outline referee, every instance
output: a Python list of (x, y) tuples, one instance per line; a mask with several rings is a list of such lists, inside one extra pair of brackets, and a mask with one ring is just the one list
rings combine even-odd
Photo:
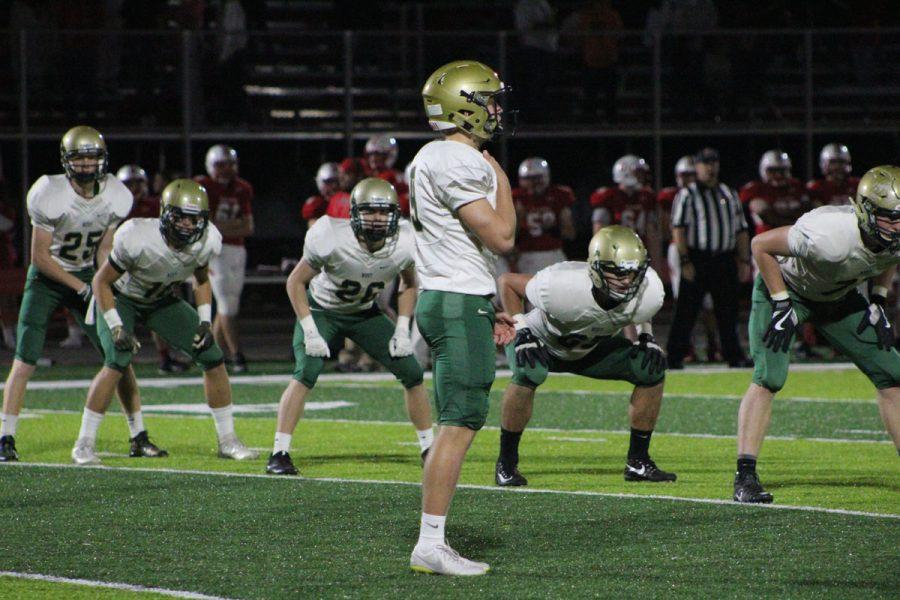
[(680, 190), (674, 201), (672, 211), (672, 237), (678, 251), (681, 265), (681, 278), (675, 312), (667, 347), (669, 368), (681, 369), (690, 345), (691, 334), (706, 292), (712, 296), (723, 356), (731, 367), (748, 366), (748, 362), (740, 346), (736, 327), (740, 276), (748, 277), (750, 268), (748, 227), (740, 200), (734, 190), (719, 181), (719, 154), (713, 148), (704, 148), (695, 157), (697, 181)]

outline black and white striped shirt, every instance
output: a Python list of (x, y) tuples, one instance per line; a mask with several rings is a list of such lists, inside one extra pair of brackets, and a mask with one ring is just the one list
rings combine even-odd
[(681, 227), (686, 229), (687, 246), (691, 249), (715, 253), (729, 252), (735, 250), (738, 232), (749, 230), (741, 202), (734, 190), (720, 182), (714, 189), (697, 182), (679, 191), (673, 203), (672, 212), (672, 228)]

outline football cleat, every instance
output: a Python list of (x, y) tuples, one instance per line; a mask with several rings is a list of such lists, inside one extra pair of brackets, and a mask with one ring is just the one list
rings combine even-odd
[(71, 452), (71, 457), (74, 463), (78, 465), (99, 465), (101, 462), (95, 451), (95, 441), (87, 438), (79, 438), (76, 442)]
[(258, 452), (247, 447), (233, 434), (219, 441), (218, 452), (218, 456), (222, 458), (238, 460), (250, 460), (258, 458)]
[(424, 466), (430, 451), (430, 447), (422, 451), (420, 457), (421, 455), (421, 459), (423, 466)]
[(495, 467), (495, 481), (498, 486), (508, 487), (519, 486), (528, 486), (527, 480), (519, 471), (516, 467), (509, 468), (498, 460)]
[(639, 458), (635, 459), (628, 459), (624, 473), (625, 481), (674, 482), (677, 478), (676, 474), (664, 471), (658, 468), (652, 459), (648, 458)]
[(282, 451), (270, 455), (266, 469), (267, 473), (275, 475), (298, 475), (298, 471), (292, 461), (289, 453)]
[(773, 498), (772, 494), (765, 491), (760, 482), (756, 472), (741, 473), (739, 472), (735, 474), (734, 487), (734, 493), (733, 497), (734, 501), (742, 503), (763, 503), (767, 504), (772, 502)]
[(182, 373), (188, 371), (190, 368), (190, 363), (183, 362), (170, 357), (160, 361), (158, 368), (158, 372), (161, 374)]
[(463, 576), (476, 576), (485, 574), (491, 569), (487, 563), (473, 561), (462, 557), (447, 544), (439, 544), (428, 550), (422, 549), (417, 545), (411, 554), (410, 563), (411, 570), (421, 573)]
[(14, 436), (8, 435), (0, 437), (0, 462), (7, 462), (18, 461), (19, 459), (15, 446)]
[(145, 429), (135, 437), (130, 439), (130, 448), (129, 457), (136, 457), (161, 458), (168, 456), (168, 451), (161, 449), (151, 442)]

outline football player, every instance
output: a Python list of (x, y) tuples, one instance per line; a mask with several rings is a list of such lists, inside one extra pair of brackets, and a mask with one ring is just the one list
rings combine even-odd
[(327, 162), (320, 165), (315, 177), (318, 194), (307, 198), (301, 208), (301, 219), (306, 222), (308, 228), (312, 227), (317, 219), (325, 215), (330, 197), (340, 190), (339, 165), (333, 162)]
[(216, 302), (216, 314), (213, 326), (213, 331), (217, 344), (229, 351), (232, 370), (237, 374), (247, 371), (247, 361), (240, 348), (236, 319), (239, 313), (241, 295), (244, 283), (247, 255), (244, 239), (254, 234), (254, 223), (252, 211), (253, 189), (250, 183), (238, 176), (238, 155), (233, 148), (219, 144), (209, 148), (204, 159), (207, 175), (195, 178), (208, 192), (211, 219), (223, 236), (222, 253), (213, 258), (209, 268), (210, 281)]
[[(900, 355), (894, 347), (894, 334), (885, 312), (887, 290), (900, 259), (900, 166), (880, 166), (869, 170), (861, 180), (852, 206), (821, 206), (800, 218), (795, 225), (776, 228), (754, 237), (751, 248), (761, 273), (755, 280), (749, 324), (750, 349), (755, 367), (752, 382), (742, 401), (738, 416), (738, 456), (733, 499), (739, 502), (770, 503), (774, 497), (761, 486), (755, 464), (770, 420), (772, 400), (786, 381), (790, 359), (789, 348), (800, 323), (815, 322), (818, 332), (843, 354), (849, 357), (875, 386), (880, 415), (900, 453)], [(868, 300), (857, 289), (857, 285), (870, 279), (874, 285)]]
[[(192, 179), (175, 179), (162, 192), (160, 218), (131, 219), (116, 231), (108, 261), (97, 271), (92, 283), (96, 298), (97, 328), (104, 353), (104, 365), (93, 380), (89, 389), (80, 432), (71, 454), (74, 463), (80, 465), (100, 464), (95, 449), (97, 432), (115, 388), (140, 346), (134, 334), (135, 323), (143, 323), (174, 347), (189, 355), (204, 371), (204, 391), (215, 422), (219, 457), (239, 460), (256, 458), (257, 454), (245, 446), (237, 437), (234, 430), (232, 396), (222, 351), (214, 340), (211, 322), (211, 288), (207, 266), (222, 247), (222, 236), (210, 220), (209, 200), (205, 189)], [(193, 275), (197, 309), (173, 295), (171, 291)]]
[(757, 234), (774, 228), (793, 224), (799, 217), (810, 209), (809, 199), (801, 181), (791, 176), (792, 163), (788, 154), (776, 149), (764, 152), (759, 163), (759, 179), (745, 184), (739, 192), (740, 199), (748, 208)]
[(518, 226), (515, 265), (518, 272), (532, 274), (552, 264), (565, 260), (562, 241), (575, 239), (576, 233), (571, 208), (575, 199), (570, 187), (551, 184), (550, 164), (544, 159), (537, 156), (523, 160), (518, 169), (518, 187), (512, 190), (518, 222)]
[[(624, 475), (626, 481), (674, 482), (677, 475), (659, 469), (649, 455), (649, 444), (661, 406), (666, 360), (662, 350), (653, 337), (650, 321), (663, 304), (664, 294), (661, 278), (648, 266), (647, 251), (637, 234), (623, 225), (602, 227), (593, 237), (588, 248), (588, 262), (562, 262), (531, 275), (507, 273), (500, 277), (500, 292), (504, 310), (515, 316), (516, 340), (506, 346), (506, 353), (513, 372), (512, 381), (505, 390), (501, 410), (500, 454), (495, 469), (495, 482), (501, 486), (527, 486), (527, 480), (518, 470), (518, 448), (522, 433), (531, 417), (535, 391), (546, 379), (549, 372), (567, 372), (605, 380), (624, 380), (634, 384), (629, 411), (631, 434)], [(625, 325), (636, 325), (639, 339), (633, 343), (620, 333)], [(526, 299), (535, 308), (523, 315)]]
[(612, 175), (615, 186), (598, 188), (590, 197), (590, 203), (593, 208), (592, 220), (595, 233), (602, 227), (612, 224), (619, 224), (633, 229), (643, 240), (653, 262), (658, 265), (663, 263), (659, 210), (655, 193), (649, 185), (650, 177), (650, 169), (645, 160), (638, 156), (629, 154), (618, 159), (613, 166)]
[(357, 183), (368, 176), (368, 167), (364, 160), (359, 158), (346, 158), (339, 165), (339, 180), (340, 190), (330, 197), (326, 213), (329, 217), (345, 219), (350, 219), (350, 193)]
[(454, 575), (483, 575), (490, 569), (486, 563), (464, 559), (447, 544), (444, 533), (446, 517), (467, 450), (487, 418), (489, 392), (495, 376), (495, 343), (505, 344), (513, 338), (512, 320), (502, 313), (496, 315), (491, 299), (496, 291), (494, 268), (496, 254), (513, 251), (517, 223), (509, 180), (499, 163), (486, 151), (481, 146), (502, 133), (502, 108), (499, 101), (507, 89), (492, 69), (477, 61), (456, 61), (437, 68), (425, 82), (422, 93), (428, 124), (442, 136), (422, 147), (414, 159), (410, 174), (411, 219), (416, 239), (416, 270), (421, 291), (416, 311), (416, 322), (434, 357), (433, 380), (440, 429), (424, 466), (422, 512), (419, 538), (409, 561), (413, 571)]
[[(0, 427), (0, 461), (18, 461), (15, 440), (17, 421), (24, 402), (25, 389), (43, 349), (48, 321), (59, 306), (66, 306), (95, 348), (101, 349), (96, 327), (83, 319), (91, 297), (91, 279), (95, 272), (95, 265), (104, 263), (109, 254), (115, 229), (129, 213), (132, 206), (132, 194), (117, 178), (108, 176), (108, 154), (104, 138), (96, 129), (77, 125), (65, 133), (60, 144), (60, 156), (64, 174), (42, 176), (32, 186), (27, 195), (27, 208), (33, 227), (31, 259), (18, 320), (16, 354), (3, 391), (3, 409)], [(154, 455), (158, 450), (149, 440), (144, 429), (133, 371), (129, 368), (117, 389), (131, 432), (132, 456)]]
[(397, 192), (401, 214), (404, 218), (409, 218), (408, 195), (408, 184), (404, 175), (394, 168), (399, 152), (399, 146), (395, 138), (386, 134), (380, 134), (372, 137), (367, 140), (364, 151), (368, 169), (368, 176), (376, 177), (386, 180), (394, 186)]
[(845, 145), (837, 143), (830, 143), (823, 147), (819, 156), (819, 165), (823, 178), (810, 180), (806, 185), (807, 192), (813, 207), (828, 205), (845, 205), (851, 203), (859, 184), (859, 178), (851, 175), (852, 169), (851, 154)]
[[(316, 382), (326, 357), (330, 356), (329, 344), (335, 336), (346, 336), (394, 374), (403, 386), (407, 409), (418, 436), (423, 460), (433, 441), (431, 414), (421, 368), (414, 357), (410, 335), (410, 320), (416, 303), (415, 252), (413, 234), (408, 222), (401, 223), (396, 191), (391, 184), (379, 178), (366, 178), (353, 188), (351, 198), (351, 218), (347, 220), (324, 216), (307, 233), (302, 258), (289, 277), (286, 290), (297, 315), (294, 333), (295, 368), (293, 378), (281, 397), (274, 447), (266, 468), (267, 473), (282, 475), (298, 474), (289, 452), (293, 432), (302, 413), (306, 399)], [(375, 297), (399, 275), (402, 283), (398, 301), (398, 316), (396, 325), (375, 305)]]

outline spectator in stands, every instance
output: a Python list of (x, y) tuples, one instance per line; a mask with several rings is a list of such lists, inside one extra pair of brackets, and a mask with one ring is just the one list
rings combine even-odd
[[(671, 211), (673, 202), (678, 192), (696, 181), (696, 170), (694, 158), (691, 154), (682, 157), (676, 162), (675, 172), (676, 186), (663, 188), (658, 194), (657, 198), (660, 211), (661, 231), (666, 238), (671, 238)], [(706, 354), (706, 362), (717, 362), (721, 360), (721, 354), (719, 350), (711, 295), (707, 293), (703, 298), (700, 320), (707, 341)], [(681, 267), (677, 247), (671, 239), (664, 239), (664, 245), (668, 247), (667, 260), (668, 274), (671, 284), (673, 298), (677, 301), (681, 275)], [(692, 341), (684, 360), (685, 363), (697, 362), (698, 358)]]
[(597, 110), (598, 94), (602, 94), (603, 118), (609, 121), (615, 120), (617, 108), (619, 46), (620, 40), (617, 34), (623, 30), (623, 23), (620, 15), (612, 5), (611, 0), (601, 0), (592, 2), (575, 11), (567, 21), (573, 26), (574, 41), (581, 50), (583, 101), (583, 113), (588, 119), (599, 117), (601, 113)]
[(712, 295), (724, 358), (731, 367), (747, 366), (748, 362), (740, 346), (737, 333), (737, 322), (739, 281), (750, 278), (750, 261), (748, 227), (738, 195), (730, 187), (719, 181), (719, 153), (711, 148), (703, 148), (695, 158), (697, 180), (677, 193), (672, 210), (672, 230), (674, 242), (678, 250), (681, 275), (677, 302), (667, 346), (669, 369), (681, 369), (691, 341), (691, 334), (704, 297), (708, 292)]
[(575, 200), (572, 190), (566, 186), (551, 184), (551, 174), (548, 162), (539, 156), (523, 160), (518, 169), (518, 186), (512, 190), (518, 223), (515, 257), (508, 257), (512, 271), (521, 273), (534, 274), (546, 267), (566, 259), (563, 249), (564, 241), (575, 240), (576, 234), (571, 208)]
[(788, 154), (775, 148), (764, 153), (759, 162), (759, 179), (745, 184), (740, 191), (740, 200), (748, 206), (756, 234), (771, 229), (794, 224), (799, 217), (810, 209), (810, 203), (802, 182), (791, 176), (792, 163)]
[(330, 198), (340, 190), (340, 183), (339, 164), (332, 162), (327, 162), (320, 165), (315, 177), (318, 193), (307, 198), (304, 202), (301, 209), (301, 219), (305, 222), (307, 227), (312, 227), (316, 220), (326, 214)]
[(851, 156), (847, 146), (837, 143), (830, 143), (823, 147), (819, 156), (819, 167), (823, 178), (809, 180), (806, 185), (806, 190), (813, 208), (825, 205), (845, 205), (850, 203), (851, 198), (855, 196), (860, 178), (852, 176), (852, 167)]
[(521, 109), (529, 121), (542, 121), (546, 116), (545, 103), (548, 98), (547, 90), (550, 84), (550, 75), (555, 72), (556, 57), (559, 47), (559, 36), (556, 25), (556, 15), (554, 9), (547, 0), (520, 0), (515, 4), (514, 14), (515, 26), (518, 38), (518, 46), (515, 55), (516, 76), (514, 81), (518, 82), (517, 98), (521, 98)]
[(210, 262), (210, 280), (216, 304), (216, 314), (213, 324), (213, 333), (218, 344), (231, 355), (226, 361), (236, 374), (247, 371), (246, 359), (240, 348), (236, 318), (239, 313), (241, 295), (244, 283), (247, 258), (245, 239), (254, 233), (254, 223), (252, 209), (253, 189), (250, 183), (238, 176), (238, 154), (233, 148), (220, 144), (211, 147), (206, 153), (205, 164), (207, 175), (195, 177), (197, 181), (206, 188), (208, 194), (210, 219), (223, 235), (222, 253)]
[(598, 188), (590, 197), (590, 203), (593, 208), (592, 220), (594, 234), (602, 227), (613, 224), (618, 224), (633, 228), (642, 239), (650, 255), (652, 264), (663, 265), (659, 212), (656, 194), (649, 185), (651, 177), (650, 169), (646, 161), (638, 156), (630, 154), (617, 159), (611, 172), (615, 186)]

